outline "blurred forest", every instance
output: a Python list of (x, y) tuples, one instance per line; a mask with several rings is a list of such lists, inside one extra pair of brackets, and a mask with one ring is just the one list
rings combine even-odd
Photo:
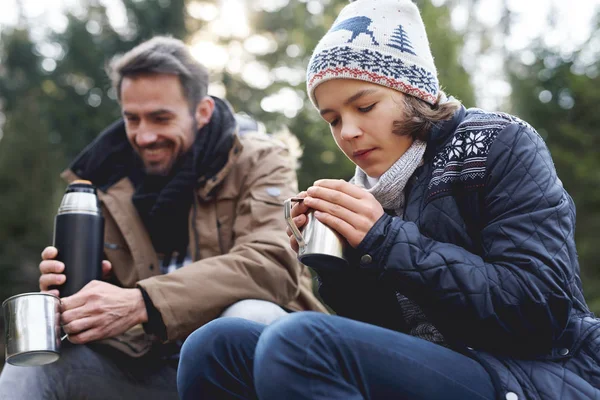
[[(64, 29), (42, 28), (21, 15), (14, 26), (2, 26), (0, 32), (0, 300), (21, 292), (37, 290), (38, 267), (41, 250), (52, 241), (53, 218), (66, 184), (57, 177), (72, 158), (107, 125), (119, 117), (119, 109), (103, 67), (110, 58), (157, 34), (166, 34), (183, 39), (192, 46), (195, 56), (212, 69), (211, 93), (223, 96), (240, 112), (244, 112), (261, 121), (268, 132), (288, 130), (298, 138), (303, 149), (298, 183), (302, 190), (320, 177), (349, 178), (354, 168), (337, 150), (326, 125), (322, 122), (305, 95), (304, 71), (311, 51), (347, 0), (281, 0), (247, 1), (247, 21), (233, 23), (222, 15), (240, 13), (239, 9), (223, 7), (229, 0), (196, 1), (190, 0), (121, 0), (126, 22), (116, 27), (101, 1), (81, 0), (77, 9), (65, 14)], [(464, 29), (455, 30), (451, 23), (451, 11), (458, 6), (474, 7), (479, 0), (416, 0), (425, 21), (441, 82), (446, 92), (458, 98), (468, 107), (478, 105), (472, 78), (463, 65), (465, 59), (475, 59), (493, 50), (501, 53), (506, 78), (513, 88), (510, 97), (501, 108), (527, 120), (542, 134), (551, 149), (559, 175), (578, 206), (577, 240), (586, 296), (594, 312), (600, 312), (600, 270), (594, 264), (600, 256), (600, 246), (594, 245), (600, 226), (600, 114), (595, 110), (600, 102), (600, 25), (596, 17), (593, 34), (583, 46), (569, 54), (558, 53), (539, 42), (533, 43), (527, 58), (491, 44), (510, 31), (511, 13), (504, 9), (500, 24), (492, 29), (470, 17)], [(478, 46), (465, 55), (464, 42), (475, 37)]]

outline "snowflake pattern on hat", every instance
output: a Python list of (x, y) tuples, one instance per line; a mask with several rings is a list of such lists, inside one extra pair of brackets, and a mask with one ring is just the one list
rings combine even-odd
[(420, 98), (426, 98), (432, 103), (437, 99), (431, 93), (437, 93), (438, 87), (437, 78), (424, 68), (408, 64), (397, 58), (367, 49), (358, 49), (347, 47), (338, 47), (323, 51), (314, 57), (309, 67), (309, 75), (313, 81), (321, 79), (327, 76), (334, 76), (338, 78), (344, 78), (366, 80), (392, 88)]

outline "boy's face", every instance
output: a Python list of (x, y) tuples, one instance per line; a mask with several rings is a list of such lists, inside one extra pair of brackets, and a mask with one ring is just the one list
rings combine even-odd
[(413, 139), (409, 136), (403, 136), (393, 133), (394, 123), (402, 119), (404, 115), (404, 103), (402, 99), (403, 94), (393, 89), (367, 82), (350, 79), (332, 79), (321, 84), (317, 87), (314, 94), (322, 117), (330, 124), (331, 131), (337, 144), (350, 160), (364, 171), (369, 177), (378, 178), (392, 166), (406, 151), (411, 146)]

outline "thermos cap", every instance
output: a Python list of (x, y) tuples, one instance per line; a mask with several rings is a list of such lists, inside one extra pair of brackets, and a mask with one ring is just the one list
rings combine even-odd
[(96, 188), (92, 185), (90, 181), (84, 180), (76, 180), (69, 185), (66, 190), (58, 210), (58, 215), (69, 213), (81, 213), (99, 215), (101, 214), (99, 203), (96, 192)]

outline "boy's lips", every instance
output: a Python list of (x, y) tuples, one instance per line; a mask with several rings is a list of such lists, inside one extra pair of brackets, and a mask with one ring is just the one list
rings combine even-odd
[(370, 149), (366, 149), (358, 150), (353, 152), (353, 157), (358, 158), (364, 157), (371, 153), (376, 148), (368, 148)]

